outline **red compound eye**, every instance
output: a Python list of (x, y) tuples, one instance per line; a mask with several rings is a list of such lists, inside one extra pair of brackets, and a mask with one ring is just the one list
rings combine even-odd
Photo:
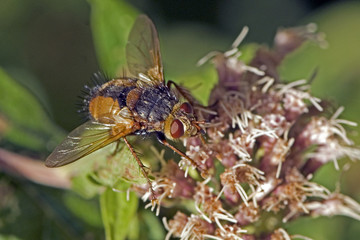
[(176, 139), (177, 138), (179, 138), (183, 136), (184, 132), (184, 127), (181, 121), (177, 119), (176, 119), (171, 123), (170, 130), (171, 136)]
[(186, 102), (185, 102), (180, 105), (180, 109), (186, 113), (191, 114), (193, 113), (193, 109), (190, 103)]

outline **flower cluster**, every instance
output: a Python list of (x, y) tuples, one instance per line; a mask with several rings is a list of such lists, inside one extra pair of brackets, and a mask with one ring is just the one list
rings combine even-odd
[[(326, 104), (312, 95), (307, 80), (300, 80), (289, 83), (283, 83), (277, 69), (284, 57), (297, 48), (306, 40), (311, 40), (321, 44), (325, 43), (321, 34), (315, 33), (314, 24), (303, 27), (280, 30), (276, 35), (273, 48), (260, 47), (248, 65), (239, 59), (241, 53), (238, 49), (238, 45), (246, 34), (247, 28), (242, 32), (233, 44), (232, 49), (224, 53), (215, 52), (208, 55), (201, 63), (211, 60), (217, 69), (219, 81), (211, 92), (208, 109), (197, 108), (197, 115), (206, 120), (207, 139), (204, 143), (199, 137), (188, 138), (184, 143), (187, 150), (186, 154), (210, 174), (204, 181), (192, 168), (191, 163), (183, 158), (178, 165), (171, 161), (164, 163), (163, 169), (158, 173), (153, 173), (154, 179), (152, 186), (156, 193), (158, 201), (150, 204), (158, 215), (161, 206), (166, 206), (167, 202), (187, 200), (192, 202), (194, 208), (189, 208), (187, 213), (179, 211), (170, 219), (163, 218), (164, 225), (168, 232), (166, 239), (173, 237), (184, 239), (255, 239), (259, 237), (266, 239), (277, 239), (308, 238), (297, 235), (291, 235), (274, 223), (270, 229), (256, 230), (257, 223), (269, 221), (269, 212), (279, 217), (284, 223), (305, 215), (320, 216), (344, 215), (360, 220), (360, 205), (352, 199), (337, 192), (331, 192), (323, 186), (311, 181), (313, 174), (326, 163), (331, 162), (339, 169), (337, 159), (347, 156), (352, 159), (359, 159), (360, 150), (352, 147), (353, 143), (347, 137), (343, 124), (352, 125), (355, 124), (338, 118), (344, 108), (339, 108), (333, 115), (327, 116)], [(151, 192), (146, 192), (143, 197), (145, 201), (150, 199)]]

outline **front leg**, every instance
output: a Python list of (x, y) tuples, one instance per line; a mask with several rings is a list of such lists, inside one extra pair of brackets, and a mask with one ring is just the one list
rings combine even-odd
[(164, 145), (168, 147), (178, 154), (186, 159), (191, 162), (191, 164), (195, 166), (200, 172), (202, 177), (205, 178), (208, 176), (208, 173), (206, 169), (204, 168), (203, 168), (192, 159), (189, 157), (184, 153), (175, 147), (173, 146), (169, 143), (167, 141), (164, 134), (161, 132), (156, 132), (158, 141)]
[(211, 109), (219, 102), (217, 100), (216, 103), (215, 103), (209, 106), (204, 106), (197, 101), (192, 95), (187, 88), (181, 86), (175, 83), (174, 81), (171, 80), (167, 81), (167, 86), (170, 90), (171, 88), (172, 84), (181, 95), (183, 97), (194, 107), (196, 107), (197, 110), (201, 112), (204, 112), (211, 115), (217, 115), (217, 113)]
[(182, 96), (183, 97), (193, 106), (201, 106), (201, 105), (192, 95), (189, 91), (189, 90), (184, 87), (181, 86), (175, 83), (174, 81), (171, 80), (167, 81), (167, 86), (170, 90), (172, 84), (176, 89)]

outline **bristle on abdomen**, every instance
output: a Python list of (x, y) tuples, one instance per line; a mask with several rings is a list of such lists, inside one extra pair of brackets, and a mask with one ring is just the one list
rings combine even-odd
[(84, 87), (81, 91), (81, 95), (79, 97), (80, 101), (76, 104), (78, 107), (78, 111), (82, 116), (85, 120), (91, 119), (91, 116), (89, 112), (89, 106), (91, 99), (92, 99), (98, 95), (99, 90), (100, 90), (102, 85), (110, 80), (110, 79), (107, 75), (102, 72), (98, 72), (94, 73), (91, 78), (91, 83), (89, 84), (84, 85)]

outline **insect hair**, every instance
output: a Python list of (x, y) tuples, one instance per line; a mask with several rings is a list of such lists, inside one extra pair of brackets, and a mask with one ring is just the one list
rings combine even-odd
[(83, 90), (82, 88), (81, 93), (78, 98), (79, 100), (76, 104), (78, 108), (78, 114), (79, 112), (84, 121), (91, 119), (91, 117), (88, 110), (90, 101), (95, 95), (99, 90), (104, 83), (108, 82), (111, 78), (106, 74), (102, 71), (98, 71), (91, 76), (90, 81), (86, 84), (85, 84)]

